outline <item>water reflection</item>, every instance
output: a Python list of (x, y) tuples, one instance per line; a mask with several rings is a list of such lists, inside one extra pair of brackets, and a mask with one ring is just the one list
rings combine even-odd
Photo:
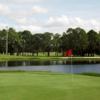
[(0, 67), (9, 66), (7, 67), (18, 66), (27, 66), (40, 65), (63, 65), (61, 64), (65, 65), (66, 63), (66, 61), (64, 60), (59, 61), (61, 60), (57, 61), (59, 60), (55, 61), (10, 61), (0, 62)]
[(74, 73), (91, 72), (100, 73), (100, 64), (84, 64), (76, 65), (66, 64), (66, 61), (64, 60), (58, 60), (56, 61), (12, 61), (0, 62), (0, 70), (17, 70), (32, 71), (47, 71), (56, 72), (71, 73), (73, 72)]

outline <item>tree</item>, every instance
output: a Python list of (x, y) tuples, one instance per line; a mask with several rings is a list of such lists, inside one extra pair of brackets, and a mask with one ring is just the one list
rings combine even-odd
[(95, 53), (100, 55), (100, 31), (97, 35), (97, 39), (96, 50), (95, 52), (97, 52)]
[(8, 35), (8, 51), (10, 54), (14, 54), (17, 53), (17, 55), (21, 54), (32, 54), (37, 53), (37, 57), (39, 52), (46, 52), (48, 56), (50, 56), (50, 52), (55, 52), (55, 55), (58, 56), (58, 52), (62, 52), (63, 55), (63, 57), (66, 51), (67, 50), (72, 49), (74, 54), (74, 55), (78, 55), (83, 56), (86, 54), (93, 56), (95, 55), (93, 54), (100, 54), (100, 31), (98, 35), (94, 30), (90, 30), (87, 34), (85, 30), (79, 27), (77, 28), (70, 28), (65, 32), (61, 35), (57, 33), (55, 34), (48, 32), (42, 33), (38, 33), (32, 34), (30, 31), (26, 30), (20, 32), (16, 32), (16, 30), (12, 28), (9, 28), (7, 31), (6, 29), (0, 30), (0, 53), (6, 53), (6, 47), (7, 33)]
[(8, 52), (11, 54), (17, 53), (18, 52), (19, 38), (18, 34), (17, 33), (13, 28), (9, 28), (8, 33)]
[(0, 53), (5, 53), (6, 51), (6, 37), (7, 31), (4, 29), (0, 31)]
[(69, 46), (68, 39), (68, 35), (64, 32), (61, 38), (60, 49), (61, 47), (62, 55), (64, 56), (66, 50), (68, 50)]
[(91, 56), (94, 56), (96, 50), (97, 40), (97, 35), (98, 37), (97, 32), (93, 31), (95, 30), (91, 30), (87, 33), (88, 37), (88, 43), (89, 41), (88, 48), (88, 55), (91, 54)]
[(58, 52), (61, 50), (59, 50), (60, 46), (60, 39), (61, 35), (57, 33), (54, 35), (53, 36), (53, 48), (55, 52), (55, 56), (58, 56)]
[(44, 51), (46, 51), (48, 56), (50, 56), (50, 52), (52, 48), (53, 44), (52, 45), (53, 33), (45, 32), (43, 35), (43, 41), (44, 47), (43, 45)]
[(38, 52), (41, 51), (44, 46), (43, 47), (43, 43), (44, 39), (43, 41), (43, 35), (41, 34), (34, 34), (32, 37), (32, 46), (33, 52), (36, 52), (38, 57)]
[(73, 29), (71, 28), (67, 30), (68, 36), (68, 42), (70, 43), (69, 47), (74, 50), (75, 54), (79, 55), (84, 56), (86, 48), (87, 48), (88, 44), (88, 40), (87, 35), (84, 29), (77, 27), (79, 28)]
[(19, 34), (21, 41), (21, 46), (22, 44), (21, 48), (22, 46), (22, 52), (28, 52), (26, 53), (31, 52), (31, 48), (32, 42), (31, 44), (32, 40), (32, 35), (30, 31), (26, 30), (22, 31), (24, 32), (19, 32)]

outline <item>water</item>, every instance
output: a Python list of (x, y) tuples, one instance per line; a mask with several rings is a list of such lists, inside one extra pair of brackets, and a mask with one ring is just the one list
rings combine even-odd
[(55, 61), (12, 61), (6, 62), (8, 61), (2, 62), (0, 62), (0, 70), (13, 70), (28, 71), (45, 71), (56, 72), (69, 73), (73, 72), (74, 73), (80, 73), (89, 72), (100, 73), (100, 64), (82, 64), (76, 65), (66, 64), (66, 61), (63, 60), (59, 61), (61, 60), (57, 61), (59, 60)]

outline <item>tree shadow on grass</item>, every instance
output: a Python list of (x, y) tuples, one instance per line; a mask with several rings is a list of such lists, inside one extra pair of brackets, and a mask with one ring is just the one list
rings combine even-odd
[(81, 75), (91, 76), (100, 77), (100, 73), (81, 73)]

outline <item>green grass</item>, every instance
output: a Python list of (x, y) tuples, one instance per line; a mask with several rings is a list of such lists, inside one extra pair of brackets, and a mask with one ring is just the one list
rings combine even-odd
[(8, 55), (0, 55), (0, 61), (7, 61), (5, 60), (10, 61), (20, 61), (25, 60), (23, 61), (28, 60), (51, 60), (58, 59), (62, 59), (62, 57), (53, 57), (43, 56), (45, 57), (41, 56), (22, 56)]
[[(8, 55), (0, 55), (0, 61), (26, 61), (39, 60), (44, 60), (42, 61), (49, 60), (66, 60), (69, 65), (71, 62), (71, 57), (64, 57), (58, 56), (60, 57), (53, 56), (47, 57), (49, 56), (22, 56)], [(72, 57), (72, 63), (75, 64), (81, 64), (94, 63), (95, 64), (96, 63), (100, 63), (100, 57), (96, 56), (98, 57)]]
[(60, 74), (45, 72), (11, 72), (3, 72), (5, 73), (0, 73), (0, 100), (100, 100), (100, 77), (89, 76), (79, 75), (73, 75), (73, 81), (72, 79), (72, 75)]

